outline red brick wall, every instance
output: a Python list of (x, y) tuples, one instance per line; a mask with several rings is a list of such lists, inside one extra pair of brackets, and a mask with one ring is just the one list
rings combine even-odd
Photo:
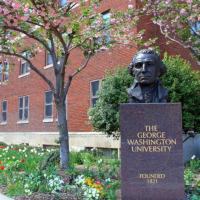
[[(6, 85), (0, 85), (0, 103), (3, 99), (8, 101), (8, 121), (7, 125), (0, 125), (0, 132), (12, 131), (19, 132), (26, 131), (31, 132), (41, 132), (56, 131), (56, 111), (54, 107), (54, 123), (43, 123), (44, 113), (44, 92), (49, 90), (47, 84), (37, 75), (32, 71), (27, 77), (18, 78), (19, 72), (19, 62), (15, 59), (16, 66), (11, 69), (9, 81)], [(68, 100), (68, 113), (69, 131), (91, 131), (92, 129), (88, 119), (87, 112), (90, 105), (90, 81), (101, 79), (103, 78), (106, 70), (113, 69), (117, 66), (128, 66), (136, 49), (132, 49), (116, 47), (107, 51), (97, 53), (90, 61), (87, 67), (74, 79), (70, 88), (67, 100)], [(189, 56), (188, 51), (184, 50), (176, 45), (165, 47), (164, 44), (164, 38), (158, 34), (158, 28), (145, 20), (139, 25), (144, 26), (149, 28), (147, 35), (157, 35), (161, 38), (159, 42), (162, 48), (162, 51), (166, 50), (173, 54), (178, 54), (181, 52), (186, 58), (191, 59)], [(29, 124), (17, 124), (18, 118), (18, 96), (29, 95)], [(101, 12), (105, 11), (111, 8), (122, 9), (126, 8), (128, 4), (129, 0), (104, 0), (102, 7), (98, 10)], [(34, 62), (36, 66), (37, 66), (53, 81), (53, 68), (43, 69), (45, 62), (45, 53), (43, 52), (35, 57)], [(69, 66), (66, 73), (72, 73), (77, 66), (84, 60), (80, 51), (76, 50), (70, 56)]]

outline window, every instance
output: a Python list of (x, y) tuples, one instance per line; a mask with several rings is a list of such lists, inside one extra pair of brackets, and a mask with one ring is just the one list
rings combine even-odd
[(109, 11), (105, 11), (107, 12), (102, 13), (102, 17), (104, 22), (105, 31), (104, 32), (104, 41), (107, 45), (110, 41), (110, 36), (109, 27), (110, 23), (111, 13)]
[(5, 62), (0, 62), (0, 82), (3, 82), (8, 81), (9, 75), (9, 64), (7, 60), (3, 61)]
[(94, 107), (96, 103), (96, 102), (98, 99), (97, 91), (98, 93), (100, 86), (100, 81), (98, 80), (95, 81), (91, 81), (90, 86), (91, 90), (90, 88), (91, 92), (91, 106)]
[(19, 97), (19, 120), (22, 121), (28, 121), (29, 113), (29, 97), (27, 96), (21, 96), (23, 97)]
[(195, 31), (196, 32), (200, 31), (200, 21), (195, 21), (197, 22), (193, 22), (191, 26), (191, 30), (193, 35), (195, 35)]
[(46, 52), (46, 66), (53, 64), (53, 62), (51, 54), (47, 51)]
[(46, 119), (53, 118), (53, 93), (52, 91), (49, 91), (45, 92), (45, 105), (44, 118)]
[(60, 0), (60, 5), (63, 6), (67, 4), (67, 0)]
[(103, 30), (102, 37), (100, 37), (96, 38), (95, 44), (96, 42), (96, 44), (102, 46), (100, 45), (105, 45), (109, 44), (111, 39), (110, 34), (109, 27), (110, 23), (110, 19), (111, 15), (109, 11), (105, 11), (107, 12), (103, 12), (102, 14), (103, 24), (104, 22), (103, 27), (104, 25)]
[[(25, 60), (22, 59), (21, 61), (20, 70), (20, 75), (24, 75), (29, 73), (30, 71), (30, 67), (29, 63)], [(23, 52), (23, 54), (21, 54), (27, 58), (29, 57), (27, 52)]]
[(3, 101), (2, 102), (2, 118), (1, 123), (6, 123), (7, 121), (7, 101), (5, 100)]

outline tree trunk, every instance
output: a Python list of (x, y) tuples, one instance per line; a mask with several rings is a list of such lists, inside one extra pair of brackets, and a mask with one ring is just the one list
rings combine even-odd
[(59, 134), (60, 152), (60, 165), (61, 169), (68, 169), (69, 165), (69, 142), (68, 129), (66, 115), (66, 106), (65, 102), (58, 102), (60, 103), (56, 105), (57, 109), (58, 117), (58, 126)]

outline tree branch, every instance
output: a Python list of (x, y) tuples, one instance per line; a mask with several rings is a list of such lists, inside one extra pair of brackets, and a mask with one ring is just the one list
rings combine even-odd
[(72, 79), (80, 72), (86, 67), (92, 55), (92, 53), (89, 53), (85, 61), (73, 74), (69, 76), (67, 81), (66, 82), (64, 89), (64, 96), (66, 96), (68, 92), (69, 88), (71, 84)]
[(51, 50), (48, 46), (45, 41), (38, 38), (32, 34), (28, 33), (28, 32), (16, 27), (6, 26), (3, 27), (9, 30), (13, 30), (24, 34), (30, 38), (31, 38), (39, 42), (40, 43), (50, 52)]
[(4, 51), (0, 51), (0, 54), (8, 55), (18, 57), (25, 60), (26, 61), (30, 64), (30, 68), (42, 78), (49, 86), (54, 93), (55, 89), (53, 83), (39, 70), (38, 69), (38, 68), (34, 66), (32, 62), (27, 58), (24, 56), (17, 53), (6, 52)]
[(166, 36), (166, 37), (172, 41), (177, 43), (185, 48), (189, 48), (190, 46), (191, 45), (186, 45), (182, 42), (181, 42), (178, 40), (170, 36), (163, 31), (162, 27), (158, 22), (157, 24), (159, 25), (161, 33)]

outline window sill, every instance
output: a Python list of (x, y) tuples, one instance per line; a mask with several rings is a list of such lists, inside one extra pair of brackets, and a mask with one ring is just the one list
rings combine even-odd
[(29, 71), (28, 73), (22, 74), (17, 77), (20, 78), (21, 78), (29, 75), (30, 73)]
[(53, 122), (53, 118), (47, 118), (43, 119), (43, 121), (44, 123), (48, 123)]
[(26, 124), (30, 122), (27, 120), (21, 120), (16, 123), (18, 124)]
[(53, 66), (53, 64), (49, 64), (49, 65), (44, 66), (44, 69), (52, 68)]
[(7, 122), (1, 122), (0, 125), (7, 125)]

